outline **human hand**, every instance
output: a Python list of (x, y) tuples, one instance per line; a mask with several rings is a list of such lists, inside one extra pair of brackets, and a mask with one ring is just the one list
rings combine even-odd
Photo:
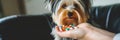
[(56, 28), (57, 32), (57, 33), (60, 37), (71, 38), (79, 40), (112, 40), (114, 36), (114, 33), (109, 32), (95, 27), (87, 23), (82, 23), (78, 25), (77, 28), (67, 31), (59, 31), (57, 26)]

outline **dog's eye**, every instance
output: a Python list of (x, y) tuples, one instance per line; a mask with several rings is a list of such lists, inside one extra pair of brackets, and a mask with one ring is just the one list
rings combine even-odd
[(62, 8), (64, 8), (68, 5), (64, 4), (63, 3)]
[(75, 7), (80, 7), (76, 4), (74, 4)]

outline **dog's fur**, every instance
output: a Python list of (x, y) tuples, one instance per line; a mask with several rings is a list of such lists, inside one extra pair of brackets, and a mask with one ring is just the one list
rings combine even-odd
[[(52, 13), (52, 18), (55, 23), (56, 25), (57, 23), (57, 26), (65, 25), (69, 25), (72, 24), (77, 25), (81, 23), (87, 22), (89, 18), (89, 14), (87, 13), (89, 13), (89, 9), (91, 5), (90, 0), (46, 0), (48, 1), (48, 5), (47, 6), (50, 11), (52, 11), (53, 15)], [(51, 33), (55, 38), (55, 40), (66, 40), (66, 39), (59, 37), (56, 33), (56, 29), (55, 31), (54, 27)], [(67, 38), (67, 40), (68, 40), (68, 39)]]

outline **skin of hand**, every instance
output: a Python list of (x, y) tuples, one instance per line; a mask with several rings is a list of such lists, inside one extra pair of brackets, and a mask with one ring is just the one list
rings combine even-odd
[(60, 37), (71, 38), (79, 40), (113, 40), (113, 37), (116, 35), (113, 33), (99, 28), (97, 28), (93, 26), (88, 23), (82, 23), (78, 25), (77, 28), (72, 29), (68, 31), (59, 31), (57, 26), (56, 28), (57, 32), (57, 33)]

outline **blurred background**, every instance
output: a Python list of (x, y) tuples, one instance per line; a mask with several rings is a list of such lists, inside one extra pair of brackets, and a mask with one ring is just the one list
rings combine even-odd
[[(6, 33), (5, 36), (6, 38), (3, 39), (6, 39), (7, 38), (6, 35), (7, 34), (10, 38), (11, 36), (9, 36), (9, 34), (11, 35), (11, 33), (13, 34), (12, 35), (13, 38), (17, 36), (17, 32), (18, 32), (18, 35), (20, 36), (16, 38), (18, 38), (18, 39), (22, 37), (23, 39), (24, 37), (22, 36), (25, 35), (27, 34), (27, 32), (24, 34), (24, 32), (23, 31), (23, 35), (20, 35), (19, 34), (20, 33), (22, 33), (18, 31), (16, 32), (16, 31), (19, 27), (22, 28), (23, 28), (23, 30), (19, 29), (22, 31), (28, 29), (26, 30), (31, 30), (32, 28), (35, 30), (32, 30), (36, 32), (34, 34), (35, 34), (38, 36), (39, 36), (39, 32), (40, 33), (42, 32), (38, 30), (40, 30), (38, 27), (46, 23), (47, 24), (48, 19), (47, 22), (45, 18), (44, 17), (43, 19), (42, 16), (35, 16), (33, 17), (34, 16), (28, 17), (26, 17), (14, 18), (14, 16), (12, 16), (10, 15), (39, 15), (47, 13), (51, 13), (48, 9), (44, 8), (46, 7), (45, 4), (46, 6), (45, 1), (46, 0), (0, 0), (0, 19), (1, 17), (0, 22), (1, 24), (5, 24), (6, 25), (2, 26), (8, 28), (6, 27), (10, 28), (5, 30), (8, 30), (6, 31), (10, 33), (8, 33)], [(120, 0), (93, 0), (92, 4), (93, 8), (95, 6), (104, 6), (114, 4), (120, 3)], [(5, 16), (11, 16), (11, 17), (12, 20), (12, 17), (15, 19), (11, 22), (10, 20), (10, 24), (9, 21), (6, 21), (7, 20), (6, 18), (5, 23), (4, 22), (2, 23), (1, 19), (2, 21), (2, 17), (7, 17)], [(34, 33), (30, 33), (28, 32), (30, 34), (28, 38), (32, 36), (30, 35)], [(44, 21), (42, 23), (41, 20), (41, 19), (39, 19), (39, 17)], [(0, 40), (2, 40), (1, 37), (1, 33), (0, 36)], [(16, 22), (16, 19), (20, 19), (18, 20)], [(14, 26), (9, 26), (9, 25), (13, 25)], [(44, 26), (48, 26), (50, 25), (46, 25)], [(11, 27), (16, 28), (14, 29), (12, 29), (13, 28)], [(34, 25), (36, 27), (33, 27)], [(11, 32), (11, 28), (12, 30), (12, 32)], [(36, 38), (34, 36), (32, 37)], [(39, 23), (40, 22), (41, 22), (41, 24)], [(16, 26), (17, 23), (17, 28)], [(15, 31), (16, 33), (13, 32)], [(38, 33), (38, 35), (36, 34), (37, 33)], [(26, 36), (25, 37), (27, 40)], [(25, 28), (24, 26), (25, 24)], [(28, 26), (29, 28), (27, 28)], [(31, 29), (29, 29), (30, 27)], [(36, 37), (38, 38), (40, 37)], [(8, 19), (9, 20), (9, 17)], [(21, 19), (22, 18), (24, 19)], [(35, 20), (32, 20), (33, 19)], [(37, 29), (37, 32), (36, 31)]]
[[(40, 15), (46, 13), (47, 13), (51, 12), (46, 9), (45, 10), (45, 5), (44, 1), (46, 0), (0, 0), (0, 17), (8, 16), (13, 15), (17, 15), (21, 14), (26, 15)], [(113, 4), (120, 3), (120, 0), (93, 0), (92, 6), (103, 6)]]

